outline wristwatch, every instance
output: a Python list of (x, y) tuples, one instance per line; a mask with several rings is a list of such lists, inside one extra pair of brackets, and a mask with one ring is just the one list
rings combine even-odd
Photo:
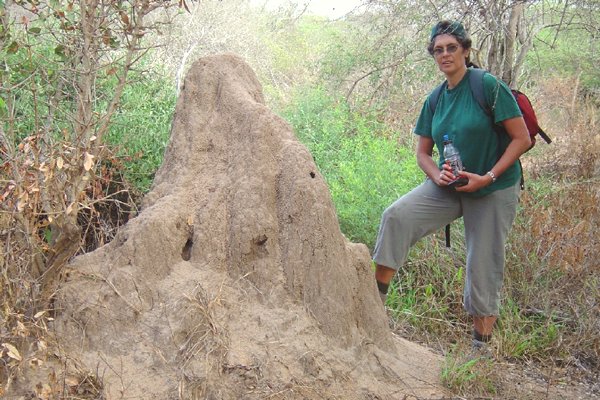
[(496, 182), (497, 178), (495, 174), (494, 174), (491, 170), (486, 173), (486, 174), (492, 178), (492, 183)]

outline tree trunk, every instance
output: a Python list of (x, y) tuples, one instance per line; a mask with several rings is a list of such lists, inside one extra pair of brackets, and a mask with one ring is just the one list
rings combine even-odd
[(53, 227), (53, 231), (56, 232), (56, 238), (52, 241), (50, 254), (46, 262), (46, 269), (41, 279), (41, 301), (46, 303), (50, 302), (57, 288), (60, 281), (60, 274), (64, 266), (69, 260), (78, 251), (81, 241), (81, 229), (76, 222), (66, 220), (63, 224), (57, 224)]
[(518, 29), (518, 25), (521, 14), (522, 15), (524, 4), (519, 2), (511, 8), (507, 30), (505, 34), (505, 50), (501, 77), (509, 86), (513, 87), (513, 70)]

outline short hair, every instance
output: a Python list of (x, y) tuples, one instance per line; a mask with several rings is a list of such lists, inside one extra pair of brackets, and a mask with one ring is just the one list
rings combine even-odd
[(429, 44), (427, 48), (428, 52), (433, 56), (433, 51), (435, 39), (438, 35), (444, 34), (448, 34), (454, 36), (460, 45), (466, 50), (471, 49), (472, 41), (463, 26), (460, 22), (454, 21), (442, 20), (435, 25), (432, 29)]

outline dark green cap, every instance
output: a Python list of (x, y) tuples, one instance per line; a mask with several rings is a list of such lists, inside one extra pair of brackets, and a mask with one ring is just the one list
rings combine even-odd
[(452, 22), (448, 21), (440, 21), (433, 27), (431, 32), (430, 41), (433, 41), (436, 36), (443, 34), (449, 34), (459, 38), (466, 38), (467, 36), (466, 32), (462, 24), (456, 21)]

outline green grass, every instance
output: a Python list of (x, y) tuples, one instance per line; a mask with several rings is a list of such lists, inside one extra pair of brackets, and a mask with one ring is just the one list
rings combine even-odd
[(498, 385), (494, 370), (493, 361), (480, 358), (472, 358), (468, 356), (468, 351), (462, 346), (453, 345), (451, 351), (446, 354), (441, 376), (442, 383), (456, 394), (472, 396), (483, 396), (487, 397), (496, 394), (498, 390)]
[(552, 313), (534, 312), (530, 310), (521, 310), (514, 299), (508, 298), (504, 303), (498, 323), (498, 338), (499, 346), (503, 355), (510, 358), (536, 358), (540, 359), (565, 355), (560, 351), (560, 342), (566, 327), (555, 319)]

